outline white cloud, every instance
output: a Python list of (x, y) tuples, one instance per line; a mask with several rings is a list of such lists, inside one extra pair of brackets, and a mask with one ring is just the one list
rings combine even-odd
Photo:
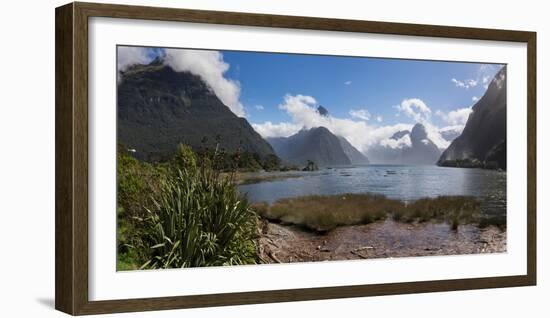
[(476, 102), (480, 99), (476, 96), (473, 96), (472, 99), (473, 102)]
[[(346, 138), (357, 149), (364, 152), (373, 146), (383, 144), (387, 147), (395, 147), (407, 145), (407, 140), (395, 141), (390, 140), (393, 135), (399, 131), (412, 129), (412, 124), (399, 123), (394, 125), (378, 126), (370, 125), (364, 120), (338, 118), (331, 116), (322, 116), (316, 111), (317, 102), (314, 97), (303, 95), (286, 95), (282, 104), (279, 105), (279, 109), (283, 110), (291, 117), (291, 121), (275, 124), (268, 122), (252, 125), (257, 132), (264, 137), (288, 137), (303, 128), (308, 129), (321, 126), (325, 127), (335, 134)], [(414, 119), (420, 117), (423, 121), (416, 121), (421, 123), (425, 126), (429, 138), (441, 149), (448, 147), (449, 142), (442, 137), (438, 128), (429, 122), (429, 115), (431, 111), (427, 105), (419, 99), (406, 99), (399, 105), (403, 112)]]
[(466, 88), (464, 89), (469, 89), (470, 87), (474, 87), (478, 85), (478, 80), (471, 79), (461, 80), (457, 80), (456, 78), (452, 78), (451, 80), (455, 85), (457, 87)]
[(287, 137), (292, 135), (298, 132), (301, 128), (303, 127), (297, 124), (283, 122), (278, 124), (274, 124), (269, 121), (262, 124), (252, 124), (253, 128), (262, 136), (265, 138), (276, 137)]
[(431, 110), (421, 99), (415, 98), (411, 98), (409, 99), (405, 99), (398, 105), (394, 107), (398, 110), (398, 114), (404, 113), (407, 116), (411, 118), (415, 121), (420, 123), (424, 123), (429, 122), (431, 115)]
[(117, 67), (118, 71), (124, 71), (130, 66), (137, 64), (146, 64), (150, 63), (152, 59), (148, 54), (146, 48), (140, 47), (118, 46), (117, 49)]
[(376, 117), (376, 121), (378, 122), (382, 122), (383, 121), (383, 117), (379, 115), (379, 116)]
[(502, 89), (503, 85), (504, 81), (505, 83), (506, 75), (504, 74), (500, 74), (499, 76), (494, 78), (493, 81), (497, 86), (499, 90)]
[(450, 79), (455, 85), (455, 86), (467, 89), (471, 87), (474, 87), (481, 83), (486, 90), (487, 89), (496, 70), (499, 66), (492, 64), (481, 64), (477, 70), (477, 74), (475, 79), (458, 80), (455, 78)]
[(240, 101), (240, 86), (239, 82), (224, 77), (224, 74), (231, 66), (223, 60), (223, 55), (217, 51), (178, 49), (164, 49), (165, 53), (164, 62), (178, 72), (187, 71), (201, 77), (223, 103), (230, 108), (233, 113), (240, 117), (245, 117), (245, 111), (244, 107)]
[(439, 128), (432, 124), (431, 120), (431, 116), (432, 112), (425, 102), (418, 98), (410, 98), (402, 101), (400, 105), (395, 106), (399, 114), (403, 113), (408, 117), (413, 119), (415, 122), (423, 124), (426, 130), (428, 137), (438, 148), (443, 149), (447, 148), (449, 146), (449, 142), (444, 138), (440, 135)]
[(396, 140), (396, 139), (389, 138), (381, 140), (380, 145), (384, 147), (388, 147), (394, 149), (401, 149), (407, 147), (411, 147), (412, 143), (409, 134), (407, 134), (402, 137)]
[(258, 110), (264, 110), (264, 106), (262, 105), (255, 105), (255, 109)]
[[(240, 101), (240, 86), (239, 82), (224, 77), (224, 74), (231, 66), (223, 60), (223, 56), (220, 52), (214, 51), (199, 50), (179, 49), (164, 49), (164, 63), (168, 65), (178, 72), (187, 71), (200, 77), (210, 88), (218, 98), (238, 116), (242, 117), (246, 116), (244, 107)], [(152, 58), (148, 53), (147, 48), (139, 47), (130, 47), (118, 46), (117, 67), (119, 71), (124, 71), (130, 66), (136, 64), (147, 64), (151, 62)]]
[(352, 118), (356, 118), (358, 119), (367, 121), (370, 120), (371, 116), (370, 112), (366, 109), (353, 110), (353, 109), (349, 111), (349, 113)]
[(252, 125), (257, 132), (264, 137), (287, 137), (297, 132), (303, 128), (308, 129), (321, 126), (325, 127), (335, 134), (346, 138), (354, 147), (363, 152), (373, 145), (377, 145), (383, 140), (388, 139), (396, 132), (402, 130), (411, 130), (412, 124), (399, 124), (388, 126), (383, 126), (377, 127), (369, 125), (364, 120), (344, 119), (331, 116), (322, 116), (316, 111), (317, 102), (314, 97), (302, 95), (286, 95), (282, 104), (279, 105), (279, 109), (283, 110), (291, 117), (291, 121), (275, 124), (268, 122)]
[(347, 85), (351, 85), (352, 83), (352, 81), (345, 81), (344, 84)]
[(456, 138), (461, 134), (464, 129), (465, 125), (453, 125), (449, 126), (446, 126), (439, 129), (439, 132), (444, 139), (450, 142)]
[(425, 126), (428, 138), (440, 149), (446, 149), (450, 144), (450, 142), (448, 141), (442, 136), (438, 127), (429, 122), (423, 123), (424, 127)]
[(465, 108), (461, 108), (445, 113), (439, 110), (435, 114), (442, 118), (445, 122), (451, 125), (465, 125), (472, 110), (469, 106)]

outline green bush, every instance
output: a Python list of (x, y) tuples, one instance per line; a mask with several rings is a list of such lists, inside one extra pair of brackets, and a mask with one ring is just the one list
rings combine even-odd
[(223, 177), (207, 165), (197, 168), (175, 168), (168, 178), (161, 182), (159, 199), (154, 201), (153, 209), (148, 210), (149, 214), (144, 221), (144, 248), (149, 256), (141, 268), (171, 268), (247, 264), (256, 263), (256, 247), (254, 241), (257, 231), (257, 216), (250, 208), (248, 202), (240, 196), (231, 180), (227, 177)]
[(119, 148), (117, 159), (117, 246), (118, 270), (125, 270), (138, 268), (143, 255), (140, 254), (142, 250), (134, 248), (141, 245), (142, 221), (146, 215), (146, 208), (153, 206), (152, 198), (156, 196), (159, 192), (158, 185), (159, 181), (163, 178), (166, 173), (165, 168), (161, 166), (155, 166), (138, 160), (132, 157), (123, 149)]

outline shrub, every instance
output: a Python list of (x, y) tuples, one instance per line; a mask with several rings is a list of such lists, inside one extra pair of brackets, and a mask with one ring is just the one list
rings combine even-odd
[(138, 267), (140, 262), (142, 249), (134, 249), (141, 244), (142, 222), (141, 222), (146, 215), (146, 209), (153, 206), (152, 198), (158, 194), (158, 183), (164, 176), (166, 172), (164, 167), (152, 165), (138, 160), (132, 157), (124, 150), (119, 147), (117, 159), (117, 257), (119, 261), (117, 268), (120, 270), (126, 270)]
[(247, 264), (256, 263), (256, 249), (254, 241), (257, 230), (257, 215), (251, 210), (247, 201), (240, 196), (230, 179), (222, 176), (207, 165), (195, 169), (187, 168), (176, 168), (167, 179), (161, 182), (159, 199), (154, 201), (154, 207), (149, 211), (149, 216), (145, 219), (144, 248), (149, 256), (141, 268), (167, 268)]

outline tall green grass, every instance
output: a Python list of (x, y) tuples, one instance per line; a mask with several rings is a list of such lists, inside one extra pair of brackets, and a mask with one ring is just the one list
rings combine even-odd
[(162, 182), (160, 198), (154, 202), (154, 209), (149, 210), (150, 216), (145, 220), (147, 229), (145, 240), (148, 244), (150, 258), (141, 268), (166, 268), (248, 264), (256, 262), (256, 248), (253, 240), (256, 234), (257, 222), (256, 215), (249, 207), (248, 202), (241, 197), (228, 177), (221, 177), (214, 170), (207, 168), (198, 169), (176, 169), (171, 176)]
[(151, 164), (140, 162), (124, 154), (119, 162), (119, 182), (118, 269), (123, 270), (140, 268), (147, 269), (249, 264), (256, 262), (256, 252), (257, 218), (255, 213), (250, 209), (249, 204), (237, 191), (234, 180), (234, 173), (222, 174), (219, 165), (220, 156), (214, 151), (211, 156), (198, 157), (188, 146), (179, 146), (176, 154), (170, 161), (160, 164)]

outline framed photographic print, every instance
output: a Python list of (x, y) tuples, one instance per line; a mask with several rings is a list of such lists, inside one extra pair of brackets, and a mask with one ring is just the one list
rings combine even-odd
[(317, 18), (84, 3), (71, 3), (56, 9), (56, 309), (75, 315), (245, 304), (536, 285), (536, 36), (534, 32)]

